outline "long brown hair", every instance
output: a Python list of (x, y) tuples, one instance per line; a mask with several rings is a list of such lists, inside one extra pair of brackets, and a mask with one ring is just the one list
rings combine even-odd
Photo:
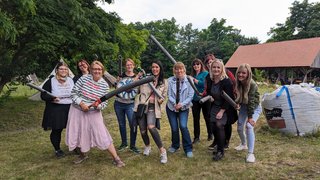
[[(250, 89), (250, 85), (252, 78), (252, 72), (251, 68), (249, 64), (244, 63), (244, 64), (239, 65), (236, 72), (236, 86), (235, 90), (237, 97), (236, 95), (236, 100), (234, 100), (238, 103), (241, 103), (248, 104), (248, 94)], [(242, 82), (239, 81), (238, 76), (238, 72), (245, 70), (246, 70), (248, 74), (248, 75), (247, 79)]]
[(191, 76), (195, 76), (196, 74), (196, 72), (193, 67), (195, 63), (196, 64), (197, 63), (201, 65), (200, 73), (201, 72), (205, 71), (205, 68), (203, 63), (199, 58), (198, 60), (197, 58), (193, 60), (191, 65), (192, 67)]

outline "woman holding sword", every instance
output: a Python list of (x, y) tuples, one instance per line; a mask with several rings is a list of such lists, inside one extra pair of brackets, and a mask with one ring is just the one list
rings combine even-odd
[(167, 94), (167, 83), (164, 79), (164, 75), (162, 63), (159, 61), (154, 61), (151, 67), (152, 73), (155, 77), (155, 81), (150, 84), (145, 84), (139, 87), (140, 94), (139, 95), (135, 102), (134, 112), (137, 112), (138, 106), (140, 104), (146, 104), (147, 106), (145, 111), (142, 117), (137, 117), (136, 113), (136, 118), (138, 122), (140, 130), (141, 135), (145, 146), (143, 153), (145, 156), (149, 156), (151, 149), (149, 137), (147, 132), (149, 131), (159, 150), (160, 154), (160, 163), (167, 163), (167, 154), (162, 142), (158, 131), (160, 128), (160, 123), (159, 123), (161, 116), (161, 106)]
[(69, 70), (67, 65), (63, 62), (59, 62), (55, 69), (56, 75), (51, 78), (45, 82), (42, 88), (50, 93), (42, 92), (40, 98), (46, 102), (43, 118), (42, 127), (46, 130), (51, 130), (50, 139), (53, 146), (55, 150), (55, 154), (58, 159), (65, 156), (64, 152), (61, 150), (60, 146), (61, 138), (61, 134), (64, 128), (66, 128), (68, 118), (68, 114), (70, 106), (72, 102), (71, 97), (71, 91), (74, 85), (73, 80), (69, 76)]

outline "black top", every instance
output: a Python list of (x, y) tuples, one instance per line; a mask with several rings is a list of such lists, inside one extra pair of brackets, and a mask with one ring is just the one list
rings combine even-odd
[[(226, 109), (227, 117), (227, 122), (228, 124), (232, 124), (236, 122), (238, 118), (238, 116), (237, 112), (221, 95), (213, 94), (211, 89), (213, 85), (213, 82), (210, 77), (210, 74), (208, 74), (206, 78), (206, 87), (205, 91), (207, 92), (207, 95), (211, 95), (214, 99), (214, 102), (217, 100), (217, 102), (210, 105), (214, 105), (219, 106), (223, 109)], [(233, 91), (233, 86), (231, 81), (228, 77), (228, 79), (224, 79), (220, 81), (216, 84), (219, 84), (220, 94), (222, 91), (222, 90), (226, 92), (234, 101), (235, 99), (235, 97)]]
[[(45, 101), (47, 103), (46, 104), (43, 116), (42, 126), (44, 130), (57, 129), (62, 129), (66, 128), (68, 118), (68, 114), (70, 106), (70, 104), (61, 104), (53, 103), (54, 98), (46, 93), (41, 92), (41, 99)], [(48, 92), (52, 92), (52, 88), (51, 81), (52, 77), (50, 77), (50, 79), (46, 81), (42, 88)]]

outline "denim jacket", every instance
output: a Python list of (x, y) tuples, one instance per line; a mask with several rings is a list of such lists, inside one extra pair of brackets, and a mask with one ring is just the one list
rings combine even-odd
[[(180, 80), (181, 85), (180, 86), (181, 90), (180, 91), (180, 102), (182, 105), (182, 106), (181, 110), (183, 111), (189, 109), (192, 105), (192, 100), (194, 95), (194, 91), (187, 79), (187, 76), (185, 76), (181, 82)], [(174, 105), (176, 105), (176, 83), (177, 79), (175, 76), (168, 78), (168, 99), (167, 106), (171, 111), (175, 111)]]

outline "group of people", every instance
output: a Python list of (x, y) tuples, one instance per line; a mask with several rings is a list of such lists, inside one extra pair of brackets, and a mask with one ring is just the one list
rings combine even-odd
[[(142, 154), (148, 156), (151, 152), (150, 139), (148, 133), (150, 133), (159, 151), (161, 164), (168, 163), (167, 151), (173, 154), (180, 149), (180, 137), (182, 141), (182, 146), (187, 158), (193, 158), (193, 146), (200, 141), (200, 118), (201, 108), (207, 130), (207, 141), (213, 141), (209, 147), (213, 152), (213, 160), (221, 160), (224, 156), (224, 150), (229, 147), (233, 123), (237, 122), (237, 128), (241, 143), (235, 150), (244, 150), (248, 149), (247, 162), (255, 162), (254, 151), (254, 144), (255, 140), (254, 129), (255, 124), (261, 112), (258, 89), (257, 85), (252, 78), (251, 67), (247, 64), (241, 64), (238, 68), (234, 77), (232, 73), (225, 68), (222, 60), (215, 58), (213, 54), (208, 54), (203, 61), (197, 58), (192, 62), (191, 83), (188, 79), (185, 66), (181, 61), (173, 65), (173, 76), (165, 80), (163, 67), (161, 61), (153, 61), (151, 65), (151, 72), (154, 77), (154, 81), (126, 91), (116, 96), (114, 106), (118, 122), (121, 139), (121, 145), (116, 149), (121, 152), (128, 148), (126, 124), (127, 118), (130, 129), (130, 139), (129, 150), (135, 153), (141, 153), (136, 146), (137, 127), (139, 127), (141, 136), (145, 146)], [(108, 93), (109, 87), (103, 76), (105, 69), (101, 62), (95, 60), (90, 66), (86, 60), (80, 60), (77, 65), (79, 74), (72, 79), (68, 76), (69, 67), (64, 63), (59, 63), (56, 67), (56, 75), (48, 80), (43, 87), (50, 95), (45, 92), (41, 93), (41, 97), (46, 103), (42, 125), (45, 130), (51, 130), (50, 139), (55, 151), (56, 157), (60, 158), (65, 155), (60, 147), (62, 130), (66, 127), (66, 144), (70, 150), (79, 156), (73, 163), (78, 164), (87, 159), (90, 148), (96, 147), (102, 150), (106, 150), (112, 155), (114, 164), (118, 167), (122, 167), (126, 165), (119, 157), (110, 134), (104, 123), (101, 111), (108, 105), (106, 101), (97, 103), (97, 99)], [(159, 134), (162, 106), (167, 98), (167, 102), (165, 108), (171, 129), (171, 146), (166, 150)], [(131, 83), (140, 79), (145, 75), (141, 72), (134, 73), (135, 64), (133, 60), (129, 58), (125, 62), (125, 72), (118, 77), (118, 86), (124, 83)], [(194, 138), (192, 142), (188, 126), (189, 109), (192, 108), (194, 131)], [(236, 102), (237, 106), (233, 108), (221, 93), (225, 93)], [(200, 102), (201, 98), (211, 96), (213, 101)], [(243, 131), (246, 125), (246, 135)]]

